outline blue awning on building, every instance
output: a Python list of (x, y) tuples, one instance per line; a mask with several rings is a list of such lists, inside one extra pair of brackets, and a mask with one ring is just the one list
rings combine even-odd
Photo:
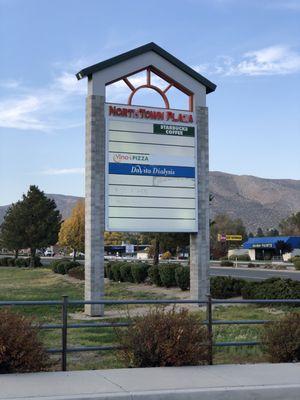
[(291, 249), (300, 248), (300, 236), (279, 236), (277, 237), (260, 237), (250, 238), (243, 244), (243, 248), (248, 249), (274, 249), (276, 248), (276, 244), (278, 241), (282, 241), (291, 246)]

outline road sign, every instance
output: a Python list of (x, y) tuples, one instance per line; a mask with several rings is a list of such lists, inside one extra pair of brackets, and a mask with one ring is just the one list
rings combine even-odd
[(229, 241), (242, 241), (243, 237), (242, 239), (242, 235), (226, 235), (226, 240)]
[(125, 246), (125, 250), (126, 254), (130, 253), (128, 254), (134, 253), (134, 245), (132, 244), (126, 244)]
[(217, 240), (220, 241), (242, 241), (243, 238), (242, 235), (230, 235), (222, 234), (218, 234)]
[(111, 104), (106, 105), (106, 231), (184, 232), (197, 232), (197, 208), (196, 167), (197, 163), (196, 154), (196, 126), (194, 122), (194, 113), (150, 108)]

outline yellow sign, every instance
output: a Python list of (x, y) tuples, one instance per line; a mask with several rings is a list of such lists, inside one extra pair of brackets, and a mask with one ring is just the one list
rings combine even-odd
[(229, 241), (242, 241), (242, 235), (226, 235), (226, 240)]
[(242, 241), (242, 235), (230, 235), (222, 234), (218, 234), (217, 240), (220, 241)]

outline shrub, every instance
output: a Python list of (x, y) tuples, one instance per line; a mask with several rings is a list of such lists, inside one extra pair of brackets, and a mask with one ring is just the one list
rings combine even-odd
[[(40, 256), (37, 256), (37, 254), (34, 258), (34, 267), (41, 267), (43, 266), (41, 260)], [(30, 257), (28, 257), (27, 259), (28, 261), (29, 266), (30, 264)]]
[(271, 278), (261, 282), (246, 282), (241, 291), (242, 295), (244, 299), (300, 299), (300, 282), (289, 279), (275, 278)]
[(75, 261), (69, 261), (64, 263), (65, 273), (67, 273), (74, 268), (76, 268), (80, 266), (81, 264), (79, 262)]
[(177, 267), (175, 271), (175, 279), (178, 287), (182, 289), (180, 290), (188, 290), (190, 286), (190, 271), (189, 267), (185, 267), (179, 266), (181, 267)]
[(61, 260), (54, 260), (56, 261), (52, 261), (50, 264), (50, 267), (54, 273), (59, 273), (58, 270), (58, 265), (63, 263), (62, 262)]
[(29, 265), (29, 259), (23, 258), (19, 258), (15, 260), (15, 266), (20, 267), (28, 267)]
[(239, 255), (231, 255), (229, 258), (229, 260), (246, 261), (250, 261), (250, 256), (247, 254), (243, 254)]
[(56, 273), (64, 275), (68, 272), (66, 272), (65, 263), (63, 262), (59, 263), (58, 263), (55, 268), (54, 271)]
[(162, 286), (169, 287), (176, 286), (175, 271), (178, 266), (177, 264), (165, 264), (161, 266), (160, 265), (159, 270), (160, 277), (162, 284)]
[(41, 257), (39, 256), (35, 256), (34, 261), (34, 266), (37, 267), (42, 267), (43, 265), (41, 261)]
[(148, 275), (148, 271), (149, 267), (147, 264), (141, 263), (133, 263), (131, 266), (131, 272), (133, 279), (134, 282), (137, 283), (141, 283), (145, 281)]
[(107, 263), (105, 266), (105, 272), (106, 278), (111, 279), (109, 280), (113, 280), (112, 267), (113, 263)]
[(111, 265), (111, 269), (112, 279), (117, 282), (121, 281), (122, 278), (121, 277), (120, 268), (122, 264), (123, 263), (117, 262), (116, 262)]
[(255, 288), (256, 284), (259, 284), (259, 282), (246, 282), (244, 286), (242, 287), (241, 292), (243, 299), (253, 299), (257, 298), (255, 296), (256, 291), (255, 293)]
[(52, 266), (53, 272), (64, 275), (65, 274), (66, 274), (65, 266), (65, 262), (61, 261), (60, 261), (53, 263), (54, 265)]
[(148, 273), (150, 280), (151, 283), (156, 285), (158, 286), (162, 286), (162, 283), (160, 278), (159, 267), (157, 266), (152, 266), (148, 269)]
[(48, 357), (38, 337), (38, 327), (33, 326), (32, 320), (18, 314), (13, 313), (6, 309), (7, 310), (0, 310), (0, 318), (1, 322), (0, 327), (0, 373), (29, 372), (45, 370), (49, 364)]
[(120, 270), (121, 280), (124, 282), (134, 282), (131, 270), (131, 266), (130, 263), (125, 262), (120, 266)]
[(164, 260), (170, 259), (172, 257), (172, 253), (171, 255), (170, 251), (168, 251), (164, 252), (161, 256), (161, 259)]
[(68, 274), (69, 276), (80, 280), (84, 280), (85, 278), (85, 269), (83, 265), (79, 265), (79, 266), (74, 267), (68, 271)]
[(8, 258), (7, 261), (7, 266), (15, 266), (15, 258)]
[(254, 268), (258, 267), (258, 265), (253, 263), (248, 263), (248, 268)]
[(67, 274), (70, 270), (79, 266), (81, 264), (75, 261), (65, 260), (61, 259), (63, 260), (56, 260), (51, 263), (50, 266), (52, 268), (53, 272), (64, 275)]
[(6, 267), (7, 265), (7, 257), (1, 257), (0, 260), (0, 264), (2, 267)]
[(220, 266), (233, 266), (234, 265), (232, 261), (223, 260), (222, 262), (221, 260)]
[(130, 366), (135, 367), (158, 367), (207, 364), (209, 352), (207, 347), (208, 335), (206, 327), (202, 325), (196, 316), (183, 309), (176, 313), (175, 309), (168, 311), (162, 309), (152, 309), (145, 315), (134, 319), (132, 325), (125, 330), (118, 331), (118, 335), (123, 349), (121, 352), (122, 359)]
[(0, 259), (0, 262), (1, 266), (9, 266), (9, 260), (13, 259), (10, 257), (4, 257)]
[(262, 337), (262, 341), (264, 344), (264, 349), (266, 352), (270, 361), (275, 363), (280, 362), (300, 362), (300, 313), (290, 313), (284, 317), (279, 321), (267, 323), (264, 327)]
[(64, 260), (55, 260), (51, 262), (49, 266), (53, 271), (53, 272), (57, 272), (56, 269), (58, 264), (59, 264)]
[(300, 259), (297, 260), (293, 262), (293, 263), (296, 270), (300, 270)]
[(296, 261), (300, 261), (300, 255), (296, 255), (292, 257), (287, 261), (294, 263)]
[(265, 269), (274, 269), (274, 265), (270, 264), (264, 264), (263, 267)]
[(241, 295), (241, 291), (243, 287), (246, 283), (247, 282), (241, 279), (237, 279), (230, 277), (226, 277), (220, 276), (218, 277), (212, 277), (210, 280), (210, 291), (213, 298), (222, 299), (239, 296)]

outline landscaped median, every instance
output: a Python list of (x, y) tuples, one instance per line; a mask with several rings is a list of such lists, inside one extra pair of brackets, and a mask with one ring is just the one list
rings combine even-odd
[[(125, 282), (139, 284), (146, 282), (151, 285), (168, 288), (177, 287), (184, 291), (188, 291), (190, 284), (190, 271), (188, 266), (184, 266), (173, 263), (166, 263), (156, 266), (141, 262), (114, 261), (105, 264), (105, 277), (111, 281), (118, 282)], [(262, 282), (249, 282), (243, 279), (238, 279), (230, 277), (220, 277), (210, 277), (212, 297), (221, 299), (241, 296), (245, 299), (295, 299), (300, 298), (300, 281), (293, 281), (292, 279), (270, 278)], [(69, 260), (57, 260), (52, 263), (51, 267), (54, 272), (65, 275), (66, 274), (77, 279), (84, 280), (84, 266)]]

